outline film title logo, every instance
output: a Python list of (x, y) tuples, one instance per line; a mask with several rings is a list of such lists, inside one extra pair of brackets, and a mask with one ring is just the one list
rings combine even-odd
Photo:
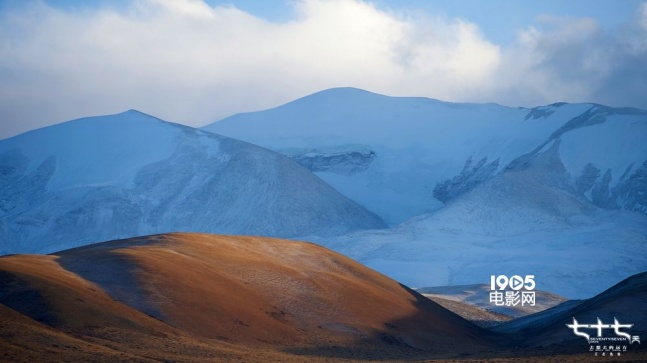
[(536, 297), (534, 289), (535, 287), (534, 275), (525, 275), (523, 278), (518, 275), (514, 275), (509, 278), (505, 275), (491, 275), (491, 281), (490, 303), (491, 303), (497, 306), (515, 306), (519, 305), (524, 306), (535, 306)]
[[(627, 351), (627, 346), (635, 343), (640, 344), (640, 337), (637, 335), (632, 335), (627, 331), (635, 324), (622, 324), (614, 317), (614, 324), (604, 324), (599, 317), (596, 324), (580, 324), (573, 316), (573, 323), (565, 325), (572, 330), (575, 335), (586, 339), (590, 346), (589, 351), (594, 353), (595, 356), (620, 356)], [(614, 336), (604, 336), (603, 332), (608, 331), (613, 331)]]

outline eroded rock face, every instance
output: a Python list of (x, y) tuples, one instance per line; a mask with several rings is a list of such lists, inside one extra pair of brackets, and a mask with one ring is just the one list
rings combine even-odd
[[(647, 159), (640, 167), (636, 168), (634, 172), (629, 176), (625, 173), (621, 179), (620, 183), (603, 196), (608, 196), (608, 200), (604, 201), (614, 207), (647, 214)], [(604, 186), (604, 179), (599, 182)]]
[(343, 175), (351, 175), (368, 169), (376, 157), (376, 153), (368, 147), (345, 146), (334, 148), (325, 148), (309, 149), (289, 152), (285, 154), (300, 164), (313, 172), (330, 172)]
[(434, 197), (445, 204), (458, 196), (470, 190), (480, 183), (485, 181), (494, 176), (499, 168), (499, 158), (487, 164), (487, 157), (482, 158), (478, 163), (474, 165), (471, 156), (466, 162), (460, 174), (441, 183), (438, 183), (434, 189)]
[[(571, 143), (574, 137), (568, 133), (574, 133), (580, 130), (602, 125), (608, 126), (612, 121), (621, 124), (623, 120), (608, 120), (613, 116), (641, 116), (645, 112), (629, 109), (614, 109), (602, 106), (597, 106), (570, 120), (558, 129), (543, 143), (537, 146), (531, 152), (518, 156), (503, 168), (499, 168), (499, 159), (487, 165), (487, 157), (483, 157), (475, 166), (471, 157), (467, 159), (461, 173), (436, 184), (434, 191), (434, 197), (442, 202), (447, 203), (481, 183), (501, 173), (525, 170), (531, 166), (538, 171), (537, 175), (551, 184), (555, 182), (564, 190), (587, 200), (597, 207), (608, 210), (619, 209), (647, 213), (647, 159), (641, 162), (632, 162), (623, 170), (616, 170), (602, 166), (606, 159), (618, 159), (623, 157), (616, 155), (602, 156), (593, 150), (577, 150)], [(575, 151), (580, 159), (588, 161), (581, 169), (568, 168), (563, 164), (564, 154)], [(527, 118), (534, 119), (551, 117), (552, 112), (533, 109)], [(623, 139), (612, 140), (613, 147), (622, 149)], [(540, 165), (537, 160), (545, 160)]]

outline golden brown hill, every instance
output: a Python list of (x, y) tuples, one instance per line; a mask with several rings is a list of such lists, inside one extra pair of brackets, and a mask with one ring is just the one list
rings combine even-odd
[(151, 360), (186, 361), (273, 361), (338, 358), (405, 358), (419, 355), (449, 357), (484, 348), (481, 329), (398, 283), (350, 259), (314, 244), (265, 238), (176, 233), (120, 240), (83, 247), (51, 255), (17, 255), (0, 257), (0, 360), (38, 360), (147, 361)]

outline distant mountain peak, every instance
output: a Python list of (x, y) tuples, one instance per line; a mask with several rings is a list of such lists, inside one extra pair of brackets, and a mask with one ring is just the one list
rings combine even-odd
[(344, 104), (355, 103), (370, 100), (392, 98), (392, 97), (372, 92), (362, 89), (351, 87), (337, 87), (335, 88), (325, 89), (297, 99), (288, 103), (287, 105), (294, 104), (299, 104), (305, 102), (309, 103), (314, 102), (318, 104), (326, 104), (335, 103)]
[[(418, 100), (416, 101), (424, 100), (428, 101), (449, 104), (453, 104), (436, 99), (427, 97), (395, 96), (378, 93), (354, 87), (335, 87), (316, 92), (293, 101), (296, 102), (313, 99), (319, 102), (323, 100), (334, 100), (343, 103), (349, 103), (361, 101), (379, 102), (386, 99), (395, 100)], [(457, 103), (454, 105), (459, 105), (463, 103)]]
[(128, 118), (134, 121), (145, 120), (154, 120), (166, 123), (171, 123), (173, 122), (166, 121), (154, 116), (138, 110), (134, 109), (131, 109), (115, 114), (100, 116), (94, 116), (99, 118), (103, 117), (122, 118)]
[(125, 116), (130, 115), (135, 116), (135, 115), (139, 116), (143, 116), (155, 118), (157, 118), (151, 115), (150, 115), (138, 110), (134, 109), (130, 109), (123, 112), (116, 114), (117, 115), (123, 115)]
[(355, 94), (368, 95), (383, 96), (388, 97), (388, 96), (372, 92), (367, 90), (354, 87), (332, 87), (334, 88), (325, 89), (314, 93), (309, 96), (315, 95), (336, 94)]

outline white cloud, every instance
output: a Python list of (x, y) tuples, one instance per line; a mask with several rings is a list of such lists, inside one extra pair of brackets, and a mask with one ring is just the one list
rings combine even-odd
[(518, 40), (514, 46), (505, 50), (494, 88), (487, 92), (499, 102), (506, 103), (530, 105), (543, 104), (561, 101), (572, 102), (595, 102), (615, 106), (629, 106), (647, 108), (647, 99), (643, 96), (647, 90), (647, 32), (637, 24), (627, 23), (625, 27), (613, 30), (602, 29), (594, 20), (585, 18), (580, 19), (562, 18), (551, 16), (541, 16), (538, 20), (542, 29), (531, 27), (519, 33)]
[(47, 123), (87, 115), (114, 112), (135, 107), (163, 118), (197, 125), (237, 112), (269, 107), (328, 87), (354, 86), (391, 94), (423, 95), (447, 99), (456, 99), (485, 82), (499, 61), (499, 48), (483, 39), (475, 25), (459, 20), (433, 19), (408, 19), (380, 10), (370, 3), (356, 0), (306, 0), (295, 3), (295, 19), (282, 23), (270, 23), (232, 7), (211, 7), (200, 0), (139, 0), (123, 13), (104, 9), (68, 12), (38, 4), (5, 14), (0, 24), (0, 91), (4, 97), (0, 100), (3, 134), (13, 133)]
[[(606, 97), (599, 89), (626, 72), (633, 62), (644, 60), (645, 49), (637, 39), (645, 39), (642, 24), (631, 36), (607, 34), (589, 19), (567, 19), (545, 16), (538, 20), (542, 27), (523, 30), (515, 47), (503, 49), (485, 39), (476, 25), (465, 20), (395, 14), (361, 0), (304, 0), (294, 3), (295, 19), (280, 23), (269, 22), (232, 7), (211, 7), (201, 0), (134, 0), (127, 10), (93, 9), (65, 11), (37, 3), (6, 11), (0, 19), (0, 138), (62, 120), (96, 114), (112, 113), (134, 108), (171, 121), (200, 125), (234, 113), (270, 107), (329, 87), (352, 86), (392, 95), (426, 96), (452, 101), (496, 102), (513, 105), (534, 105), (561, 100), (583, 101)], [(644, 22), (647, 6), (642, 6), (640, 20)]]

